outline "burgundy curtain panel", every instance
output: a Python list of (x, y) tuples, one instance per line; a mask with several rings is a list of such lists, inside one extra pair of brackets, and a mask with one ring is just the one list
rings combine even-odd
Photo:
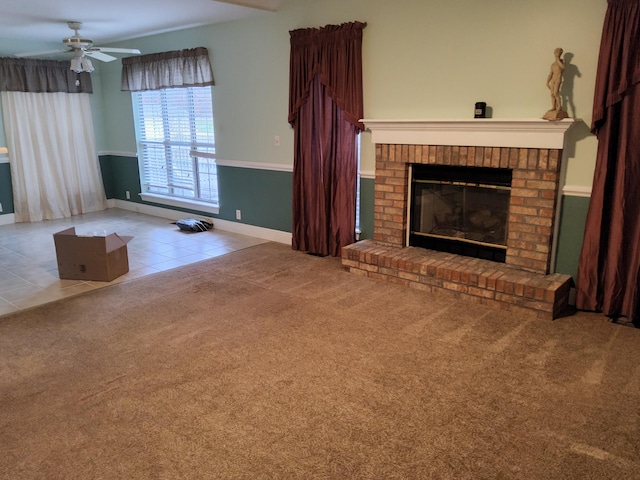
[(362, 33), (365, 23), (354, 22), (337, 25), (291, 31), (289, 116), (288, 120), (294, 129), (293, 207), (292, 248), (316, 255), (340, 256), (342, 247), (354, 242), (357, 176), (357, 135), (363, 128), (361, 121), (363, 114), (362, 70)]
[(602, 312), (612, 318), (625, 317), (640, 327), (640, 297), (639, 293), (640, 271), (640, 0), (609, 0), (603, 29), (596, 80), (592, 129), (598, 139), (597, 160), (578, 271), (576, 304), (579, 309)]

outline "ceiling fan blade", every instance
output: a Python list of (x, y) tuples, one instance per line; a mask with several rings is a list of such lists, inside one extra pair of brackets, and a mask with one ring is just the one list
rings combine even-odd
[(71, 51), (68, 49), (58, 49), (54, 50), (50, 50), (34, 52), (27, 52), (14, 54), (14, 56), (19, 58), (26, 57), (42, 56), (47, 55), (59, 53), (65, 53)]
[(102, 52), (118, 53), (139, 54), (141, 53), (140, 50), (136, 49), (123, 48), (105, 47), (92, 47)]
[(106, 54), (99, 51), (92, 50), (88, 50), (84, 52), (86, 55), (101, 61), (106, 62), (110, 62), (116, 60), (117, 58), (113, 56), (109, 55)]

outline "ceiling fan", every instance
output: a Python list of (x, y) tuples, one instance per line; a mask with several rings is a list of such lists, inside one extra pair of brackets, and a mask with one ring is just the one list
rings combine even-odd
[(17, 57), (28, 57), (48, 55), (67, 52), (74, 54), (71, 60), (71, 69), (77, 73), (94, 71), (94, 68), (87, 56), (104, 62), (110, 62), (117, 59), (117, 58), (104, 52), (114, 53), (141, 54), (140, 50), (135, 49), (108, 47), (99, 47), (93, 46), (93, 40), (80, 36), (79, 31), (81, 27), (81, 22), (73, 21), (68, 21), (67, 24), (70, 29), (74, 31), (74, 35), (63, 39), (62, 43), (68, 48), (35, 52), (19, 53), (14, 55)]

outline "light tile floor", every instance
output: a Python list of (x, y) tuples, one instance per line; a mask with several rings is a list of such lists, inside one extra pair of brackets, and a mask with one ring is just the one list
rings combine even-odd
[[(214, 229), (204, 232), (192, 233), (180, 231), (170, 220), (113, 208), (104, 211), (57, 220), (29, 223), (19, 223), (0, 226), (0, 315), (13, 312), (84, 292), (210, 258), (266, 242), (265, 240), (218, 230)], [(134, 237), (128, 244), (129, 272), (111, 282), (61, 280), (58, 275), (53, 233), (75, 226), (77, 234), (91, 234), (98, 232), (115, 233)]]

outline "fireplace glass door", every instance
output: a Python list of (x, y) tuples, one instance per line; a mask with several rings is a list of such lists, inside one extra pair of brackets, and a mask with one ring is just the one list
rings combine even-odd
[(507, 223), (510, 199), (511, 170), (501, 169), (431, 166), (414, 166), (411, 185), (412, 197), (410, 216), (410, 226), (409, 245), (443, 251), (501, 262), (505, 261), (507, 238)]

